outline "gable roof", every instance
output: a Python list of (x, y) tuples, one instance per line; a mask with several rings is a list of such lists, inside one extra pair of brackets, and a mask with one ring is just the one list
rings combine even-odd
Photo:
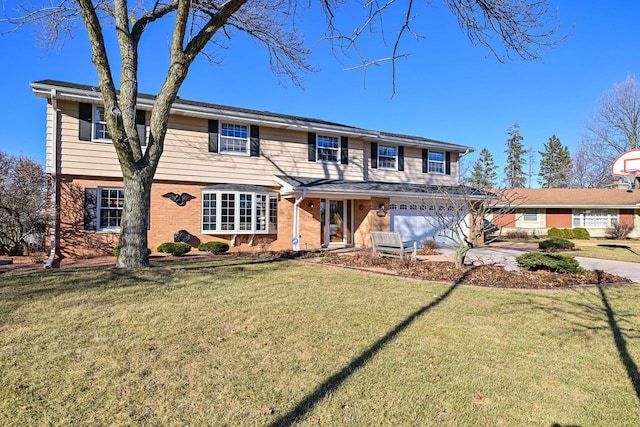
[(634, 190), (630, 191), (623, 189), (509, 189), (497, 191), (503, 193), (503, 200), (512, 200), (512, 205), (517, 207), (526, 208), (563, 208), (640, 208), (640, 190)]
[[(459, 145), (417, 136), (405, 135), (373, 130), (369, 130), (347, 125), (314, 118), (276, 113), (182, 99), (178, 98), (172, 105), (171, 113), (197, 117), (209, 118), (242, 120), (248, 123), (259, 124), (276, 128), (339, 133), (345, 136), (359, 137), (367, 141), (395, 143), (400, 145), (413, 146), (459, 152), (474, 151), (473, 147)], [(102, 103), (99, 87), (48, 79), (29, 83), (36, 97), (50, 98), (54, 89), (58, 99), (68, 100), (77, 102)], [(155, 99), (154, 95), (138, 93), (138, 108), (145, 110), (151, 110)]]

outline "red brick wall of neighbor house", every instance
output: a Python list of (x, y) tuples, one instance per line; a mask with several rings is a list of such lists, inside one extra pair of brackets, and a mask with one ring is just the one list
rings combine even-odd
[(516, 217), (515, 213), (506, 213), (493, 218), (493, 224), (498, 228), (515, 228)]
[(572, 228), (572, 209), (554, 209), (546, 208), (546, 228)]
[(630, 209), (620, 209), (619, 214), (619, 223), (622, 225), (629, 225), (633, 226), (634, 224), (634, 210)]

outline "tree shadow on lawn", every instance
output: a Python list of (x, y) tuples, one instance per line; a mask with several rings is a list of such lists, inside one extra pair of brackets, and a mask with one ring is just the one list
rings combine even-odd
[(372, 359), (389, 343), (421, 316), (447, 299), (459, 285), (460, 280), (448, 288), (444, 293), (428, 304), (415, 311), (352, 361), (340, 371), (330, 377), (316, 388), (315, 390), (304, 398), (291, 410), (270, 424), (270, 426), (290, 426), (297, 422), (305, 415), (309, 413), (327, 396), (339, 388), (350, 376), (363, 367)]
[[(627, 339), (639, 339), (640, 335), (631, 335), (637, 330), (631, 326), (625, 328), (621, 327), (621, 322), (630, 325), (636, 324), (628, 318), (637, 316), (637, 313), (627, 312), (616, 312), (612, 306), (605, 291), (606, 285), (599, 284), (595, 286), (598, 291), (597, 299), (592, 302), (576, 302), (563, 298), (551, 297), (547, 299), (558, 304), (552, 306), (532, 301), (526, 301), (527, 306), (537, 309), (548, 311), (552, 311), (553, 315), (571, 323), (574, 327), (578, 327), (593, 331), (608, 329), (611, 333), (620, 360), (626, 371), (629, 380), (635, 392), (636, 396), (640, 401), (640, 373), (637, 365), (629, 351), (627, 344)], [(607, 326), (598, 326), (605, 321)], [(580, 291), (574, 288), (574, 292)]]

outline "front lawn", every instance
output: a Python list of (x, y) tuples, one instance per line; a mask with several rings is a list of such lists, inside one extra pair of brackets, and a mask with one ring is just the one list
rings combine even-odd
[(299, 262), (226, 257), (209, 261), (171, 263), (140, 271), (119, 271), (110, 268), (1, 274), (0, 282), (0, 425), (423, 425), (543, 425), (640, 425), (640, 375), (636, 367), (640, 357), (640, 286), (629, 286), (543, 291), (480, 288), (403, 279)]

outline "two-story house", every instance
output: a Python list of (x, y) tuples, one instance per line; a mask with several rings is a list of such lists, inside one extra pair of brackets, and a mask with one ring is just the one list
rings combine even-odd
[[(458, 159), (473, 148), (423, 138), (364, 129), (321, 120), (178, 99), (172, 106), (163, 155), (156, 172), (151, 195), (148, 240), (152, 251), (163, 242), (182, 239), (194, 244), (215, 240), (227, 241), (236, 250), (254, 247), (274, 249), (312, 249), (337, 245), (363, 247), (370, 246), (369, 231), (374, 230), (399, 230), (404, 238), (420, 240), (434, 234), (428, 218), (430, 206), (420, 202), (435, 197), (443, 188), (452, 193), (458, 192)], [(52, 178), (57, 220), (54, 226), (58, 250), (65, 256), (84, 256), (110, 253), (117, 242), (124, 195), (119, 164), (106, 127), (99, 89), (95, 87), (51, 80), (30, 83), (34, 94), (47, 100), (47, 171)], [(147, 127), (154, 97), (140, 94), (137, 106), (138, 131), (148, 139)]]

